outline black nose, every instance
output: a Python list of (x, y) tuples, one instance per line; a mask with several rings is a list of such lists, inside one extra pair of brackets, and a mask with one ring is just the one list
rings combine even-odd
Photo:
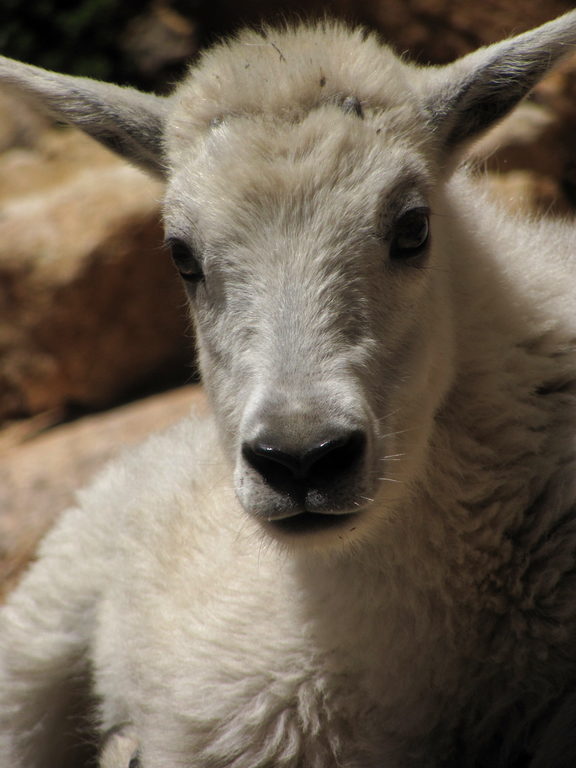
[(255, 469), (268, 484), (286, 489), (304, 487), (312, 485), (323, 485), (350, 470), (358, 464), (364, 452), (366, 440), (364, 433), (358, 429), (331, 435), (305, 446), (287, 449), (281, 445), (281, 440), (263, 437), (244, 443), (242, 447), (242, 454), (247, 463)]

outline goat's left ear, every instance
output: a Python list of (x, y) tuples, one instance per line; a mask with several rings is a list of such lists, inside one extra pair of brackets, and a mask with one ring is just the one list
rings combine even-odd
[(164, 176), (162, 157), (162, 139), (165, 116), (167, 112), (169, 99), (141, 92), (131, 88), (118, 86), (86, 78), (63, 75), (51, 72), (0, 56), (0, 85), (6, 85), (32, 100), (41, 108), (56, 118), (75, 125), (112, 150), (156, 176)]
[(552, 21), (518, 36), (480, 49), (448, 65), (424, 71), (424, 76), (419, 82), (424, 109), (431, 128), (445, 151), (449, 152), (466, 142), (473, 139), (507, 114), (531, 89), (558, 59), (576, 49), (576, 11), (572, 11)]

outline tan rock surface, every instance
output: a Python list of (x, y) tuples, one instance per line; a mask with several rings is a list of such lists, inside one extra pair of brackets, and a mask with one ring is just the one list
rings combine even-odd
[(32, 555), (40, 538), (54, 522), (62, 510), (73, 503), (74, 492), (85, 484), (105, 462), (124, 447), (138, 443), (152, 432), (163, 428), (185, 416), (192, 409), (206, 409), (205, 399), (200, 386), (187, 386), (100, 414), (91, 415), (58, 427), (27, 441), (17, 444), (25, 425), (20, 425), (19, 435), (14, 429), (0, 437), (0, 596), (10, 587)]
[(154, 379), (184, 378), (192, 352), (185, 338), (187, 324), (183, 293), (167, 256), (161, 248), (163, 234), (158, 215), (162, 186), (120, 161), (78, 132), (49, 130), (32, 150), (15, 149), (0, 156), (0, 421), (71, 404), (98, 408), (116, 401), (128, 391)]
[(50, 121), (14, 93), (8, 91), (0, 90), (0, 153), (13, 148), (24, 147), (29, 148), (34, 145), (39, 135), (50, 125)]
[[(28, 136), (25, 143), (18, 141), (18, 134), (11, 133), (13, 143), (8, 146), (0, 147), (0, 204), (4, 205), (11, 200), (30, 195), (36, 195), (61, 185), (88, 169), (116, 166), (122, 163), (114, 155), (79, 131), (68, 128), (58, 128), (46, 120), (39, 122), (33, 119), (39, 115), (31, 108), (25, 113), (30, 116)], [(9, 108), (10, 103), (3, 100), (5, 95), (0, 89), (0, 131), (9, 126), (9, 118), (4, 110)]]

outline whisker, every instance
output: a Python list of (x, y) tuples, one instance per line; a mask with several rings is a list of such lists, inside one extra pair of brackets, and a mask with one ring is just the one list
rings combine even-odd
[(418, 426), (413, 428), (409, 428), (402, 430), (395, 431), (382, 435), (378, 436), (382, 439), (389, 437), (394, 436), (408, 432), (418, 430)]
[(259, 570), (261, 566), (261, 559), (269, 552), (272, 547), (274, 543), (271, 537), (265, 536), (262, 530), (260, 537), (257, 560)]
[(400, 410), (400, 408), (396, 408), (395, 410), (391, 411), (383, 416), (376, 419), (377, 422), (381, 422), (386, 420), (397, 414)]
[(380, 458), (379, 460), (381, 461), (392, 460), (400, 460), (400, 457), (402, 457), (406, 456), (406, 453), (398, 453), (396, 454), (390, 454)]
[(383, 481), (385, 481), (397, 483), (403, 483), (403, 481), (396, 479), (388, 477), (379, 477), (378, 480)]
[(236, 531), (235, 540), (238, 544), (245, 536), (249, 535), (247, 529), (251, 521), (249, 519), (247, 515), (243, 515), (241, 518), (241, 522)]

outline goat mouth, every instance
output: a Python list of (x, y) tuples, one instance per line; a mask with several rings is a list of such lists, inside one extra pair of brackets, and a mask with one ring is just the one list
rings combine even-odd
[(339, 528), (343, 528), (347, 525), (351, 526), (350, 530), (354, 530), (355, 526), (355, 521), (358, 516), (357, 512), (334, 514), (310, 512), (303, 512), (286, 517), (269, 520), (268, 524), (277, 531), (285, 534), (298, 535), (303, 535), (330, 530), (334, 530)]

